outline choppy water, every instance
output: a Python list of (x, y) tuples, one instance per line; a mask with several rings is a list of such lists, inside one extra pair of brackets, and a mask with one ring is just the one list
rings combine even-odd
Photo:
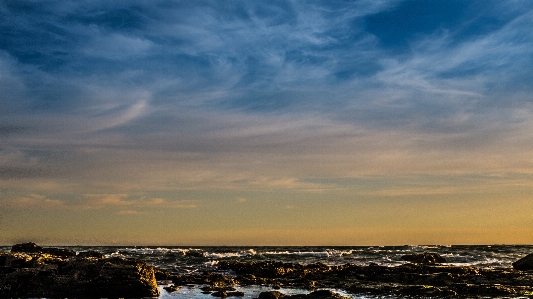
[(330, 265), (352, 264), (365, 265), (372, 263), (388, 266), (394, 266), (405, 263), (399, 259), (406, 254), (418, 252), (435, 252), (446, 258), (449, 264), (466, 266), (470, 265), (485, 268), (510, 268), (513, 261), (533, 252), (533, 245), (477, 245), (473, 246), (459, 245), (457, 246), (389, 246), (333, 247), (75, 247), (74, 249), (79, 251), (91, 249), (100, 251), (109, 256), (133, 257), (147, 261), (155, 266), (178, 273), (207, 270), (213, 267), (218, 261), (227, 260), (250, 261), (267, 261), (267, 260), (308, 264), (319, 262)]
[[(68, 247), (77, 251), (96, 250), (101, 252), (108, 256), (117, 256), (144, 260), (157, 267), (176, 273), (188, 273), (200, 271), (213, 270), (219, 261), (227, 260), (250, 261), (276, 261), (309, 264), (318, 262), (330, 265), (352, 264), (365, 265), (372, 263), (388, 266), (395, 266), (404, 263), (400, 259), (402, 255), (419, 252), (435, 252), (446, 258), (448, 264), (463, 266), (474, 266), (482, 268), (510, 268), (513, 262), (526, 255), (533, 252), (533, 245), (459, 245), (455, 246), (365, 246), (343, 247), (172, 247), (100, 247), (96, 246), (86, 247)], [(213, 299), (211, 295), (202, 294), (198, 288), (186, 287), (170, 294), (163, 290), (160, 298)], [(257, 286), (252, 287), (248, 286), (237, 289), (245, 292), (245, 299), (257, 297), (260, 291), (271, 290), (267, 287)], [(305, 290), (279, 290), (286, 293), (305, 293)], [(350, 296), (354, 298), (371, 298), (362, 296)], [(5, 247), (0, 249), (9, 250), (10, 248)]]

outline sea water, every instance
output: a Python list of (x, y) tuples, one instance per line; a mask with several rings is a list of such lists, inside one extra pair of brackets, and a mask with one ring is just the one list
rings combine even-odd
[(109, 256), (116, 256), (138, 258), (146, 261), (157, 267), (179, 273), (187, 273), (193, 271), (203, 271), (212, 269), (220, 261), (274, 261), (310, 264), (318, 262), (329, 265), (341, 265), (345, 264), (366, 265), (373, 263), (385, 266), (396, 266), (405, 263), (400, 257), (406, 254), (425, 252), (435, 252), (446, 258), (447, 264), (461, 266), (474, 266), (482, 268), (509, 268), (513, 262), (526, 255), (533, 252), (533, 245), (467, 245), (435, 246), (407, 246), (365, 246), (343, 247), (100, 247), (91, 249), (100, 251)]

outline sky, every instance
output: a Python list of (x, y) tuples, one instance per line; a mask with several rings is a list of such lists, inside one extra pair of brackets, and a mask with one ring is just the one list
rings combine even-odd
[(31, 241), (46, 245), (368, 245), (435, 244), (533, 244), (533, 5), (533, 1), (519, 0), (468, 1), (448, 0), (266, 1), (103, 1), (99, 0), (47, 1), (0, 0), (0, 245)]

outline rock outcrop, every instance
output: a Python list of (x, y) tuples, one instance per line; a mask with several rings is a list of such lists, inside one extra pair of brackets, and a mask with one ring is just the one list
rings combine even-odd
[[(214, 272), (205, 272), (188, 275), (169, 275), (175, 285), (202, 284), (212, 285), (208, 292), (232, 290), (234, 285), (270, 285), (274, 289), (279, 287), (308, 289), (313, 291), (319, 289), (340, 289), (355, 294), (413, 296), (434, 297), (475, 296), (528, 296), (533, 293), (533, 273), (515, 270), (510, 268), (504, 269), (496, 269), (478, 268), (470, 266), (460, 266), (420, 263), (408, 263), (393, 267), (383, 266), (375, 264), (365, 265), (358, 265), (348, 264), (336, 266), (331, 266), (319, 263), (306, 265), (295, 263), (286, 263), (270, 261), (258, 262), (220, 261), (218, 265), (220, 271), (231, 270), (235, 275), (225, 275)], [(273, 290), (263, 295), (264, 299), (296, 299)]]
[(446, 263), (446, 259), (436, 253), (431, 253), (425, 252), (423, 253), (419, 253), (404, 255), (401, 258), (401, 260), (406, 261), (412, 262), (413, 263), (428, 264), (430, 265), (442, 263)]
[(529, 270), (533, 270), (533, 254), (530, 254), (512, 263), (514, 269), (526, 271)]
[(17, 244), (12, 247), (11, 252), (28, 253), (43, 253), (61, 257), (65, 257), (76, 256), (76, 252), (70, 249), (56, 248), (48, 248), (42, 247), (34, 243), (30, 242), (31, 243), (27, 243)]
[(53, 248), (43, 248), (32, 243), (14, 245), (11, 252), (0, 252), (0, 298), (19, 298), (66, 297), (71, 298), (80, 297), (89, 298), (148, 297), (159, 296), (159, 291), (156, 283), (154, 268), (145, 262), (131, 259), (111, 258), (103, 258), (93, 253), (79, 256), (69, 249)]

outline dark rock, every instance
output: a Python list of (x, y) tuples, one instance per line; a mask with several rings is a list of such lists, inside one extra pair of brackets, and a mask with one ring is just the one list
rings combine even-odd
[(446, 289), (442, 289), (434, 286), (422, 285), (414, 285), (410, 286), (407, 286), (398, 291), (402, 294), (404, 295), (417, 296), (452, 296), (456, 296), (457, 294), (456, 292), (450, 291)]
[(12, 246), (11, 252), (31, 253), (38, 253), (42, 252), (43, 247), (39, 246), (35, 243), (31, 242), (27, 243), (25, 243), (17, 244)]
[(267, 292), (261, 292), (259, 295), (258, 299), (280, 299), (285, 297), (285, 294), (282, 293), (278, 291), (269, 291)]
[[(226, 268), (228, 269), (230, 268), (238, 274), (251, 274), (260, 277), (270, 278), (281, 277), (289, 277), (296, 272), (299, 272), (305, 269), (312, 272), (313, 267), (305, 267), (299, 264), (293, 263), (286, 263), (269, 261), (259, 262), (249, 262), (227, 261), (221, 261), (218, 266), (222, 269)], [(324, 268), (328, 266), (323, 265)]]
[(27, 254), (21, 253), (0, 253), (0, 267), (5, 267), (2, 269), (20, 268), (27, 267), (31, 267), (33, 258)]
[(186, 252), (186, 256), (195, 257), (201, 258), (205, 256), (204, 255), (203, 251), (197, 250), (191, 250), (193, 249), (190, 250)]
[(105, 258), (105, 255), (97, 251), (90, 250), (92, 251), (87, 251), (79, 252), (77, 256), (81, 258), (94, 258), (101, 259)]
[(56, 256), (64, 257), (75, 256), (76, 252), (70, 249), (56, 248), (48, 248), (42, 247), (32, 242), (25, 243), (17, 244), (12, 246), (11, 252), (30, 253), (45, 253)]
[(65, 257), (76, 256), (76, 252), (70, 249), (56, 248), (42, 248), (41, 252), (56, 256), (63, 257)]
[(167, 286), (163, 288), (165, 290), (170, 293), (176, 291), (180, 289), (180, 287), (175, 285), (169, 285), (171, 286)]
[(403, 255), (400, 260), (412, 262), (413, 263), (428, 264), (432, 264), (445, 263), (446, 259), (436, 253), (430, 253), (426, 252), (422, 253), (414, 254)]
[(530, 254), (512, 263), (513, 268), (519, 270), (525, 271), (529, 270), (533, 270), (533, 254)]
[(217, 297), (223, 298), (227, 297), (227, 292), (225, 291), (219, 291), (211, 293), (212, 296)]
[(232, 291), (228, 292), (224, 290), (220, 290), (222, 291), (219, 291), (211, 293), (212, 296), (217, 297), (223, 298), (228, 297), (242, 297), (244, 296), (244, 292), (240, 291)]
[[(70, 298), (81, 297), (107, 298), (124, 297), (151, 297), (159, 295), (154, 273), (154, 268), (146, 263), (141, 261), (130, 259), (125, 260), (120, 258), (104, 259), (95, 258), (91, 259), (69, 256), (69, 252), (64, 250), (43, 252), (42, 248), (33, 243), (13, 245), (12, 252), (0, 252), (0, 298), (41, 298), (66, 297)], [(54, 255), (50, 253), (59, 253), (59, 255)]]
[(173, 276), (169, 271), (158, 269), (156, 267), (155, 272), (155, 277), (157, 281), (166, 280), (170, 280), (174, 277)]
[[(374, 264), (366, 266), (349, 264), (336, 266), (328, 266), (319, 264), (303, 265), (291, 263), (269, 262), (245, 262), (227, 261), (218, 263), (221, 270), (233, 270), (237, 275), (231, 278), (234, 283), (244, 285), (252, 283), (275, 286), (280, 285), (291, 288), (321, 288), (342, 289), (355, 294), (414, 296), (429, 297), (480, 296), (501, 295), (518, 297), (523, 296), (528, 296), (533, 293), (533, 272), (524, 272), (511, 269), (497, 269), (478, 268), (470, 266), (458, 266), (437, 264), (440, 259), (431, 255), (431, 260), (426, 253), (426, 263), (421, 262), (409, 263), (393, 267), (382, 266)], [(287, 296), (275, 291), (262, 293), (263, 299), (309, 299), (308, 295), (295, 295)], [(210, 280), (203, 275), (202, 280)]]

